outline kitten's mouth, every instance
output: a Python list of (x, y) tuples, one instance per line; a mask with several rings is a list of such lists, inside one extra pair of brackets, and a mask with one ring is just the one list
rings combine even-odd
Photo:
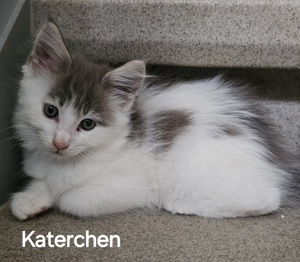
[(51, 153), (57, 158), (61, 158), (59, 159), (63, 158), (74, 157), (74, 154), (73, 156), (72, 151), (63, 149), (64, 150), (60, 150), (54, 149)]
[(72, 158), (77, 156), (78, 154), (79, 156), (78, 152), (77, 152), (72, 149), (59, 149), (52, 147), (51, 146), (50, 153), (51, 151), (51, 155), (55, 156), (54, 157), (59, 159), (71, 157)]
[(64, 150), (58, 150), (56, 149), (51, 152), (58, 156), (66, 156), (66, 151)]

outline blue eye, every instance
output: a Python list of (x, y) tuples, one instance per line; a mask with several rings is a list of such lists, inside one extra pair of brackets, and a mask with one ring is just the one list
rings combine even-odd
[(94, 120), (90, 119), (87, 118), (87, 119), (82, 120), (79, 126), (84, 130), (88, 131), (93, 129), (96, 125), (96, 122)]
[(44, 107), (44, 114), (49, 118), (53, 118), (57, 117), (59, 112), (57, 108), (53, 105), (49, 104), (45, 104)]

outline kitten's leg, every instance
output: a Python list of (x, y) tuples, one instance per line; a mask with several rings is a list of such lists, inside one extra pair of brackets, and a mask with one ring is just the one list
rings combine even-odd
[(109, 187), (103, 185), (95, 186), (86, 186), (66, 191), (66, 192), (61, 195), (58, 201), (58, 206), (62, 211), (82, 217), (96, 216), (120, 212), (135, 208), (149, 206), (151, 202), (149, 195), (150, 190), (146, 189), (145, 187), (133, 186), (129, 186), (125, 184), (116, 184), (116, 185)]
[(45, 211), (50, 208), (53, 204), (54, 200), (51, 195), (45, 182), (41, 180), (34, 180), (26, 189), (25, 191), (16, 193), (12, 196), (11, 208), (13, 215), (22, 220), (30, 218)]

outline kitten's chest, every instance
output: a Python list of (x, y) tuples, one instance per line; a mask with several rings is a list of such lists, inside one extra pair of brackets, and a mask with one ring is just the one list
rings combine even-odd
[(39, 179), (46, 181), (50, 191), (54, 195), (58, 195), (64, 191), (75, 187), (79, 187), (83, 185), (86, 181), (90, 180), (93, 175), (99, 172), (99, 163), (95, 162), (87, 163), (89, 162), (80, 163), (73, 161), (53, 161), (49, 159), (41, 157), (38, 155), (34, 154), (27, 157), (24, 162), (24, 169), (27, 174), (28, 175), (34, 178)]
[(64, 164), (58, 165), (52, 168), (51, 172), (46, 179), (47, 183), (52, 194), (58, 196), (63, 192), (70, 189), (80, 187), (90, 183), (94, 180), (94, 177), (100, 175), (99, 170), (101, 170), (99, 163), (68, 163)]

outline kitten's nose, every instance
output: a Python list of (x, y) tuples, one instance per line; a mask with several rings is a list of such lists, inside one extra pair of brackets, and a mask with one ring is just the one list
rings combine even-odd
[(53, 144), (57, 150), (63, 150), (68, 148), (69, 146), (69, 144), (65, 142), (57, 141), (56, 142), (54, 139)]
[(55, 133), (55, 135), (53, 139), (53, 144), (57, 150), (63, 150), (68, 148), (69, 147), (69, 143), (71, 138), (70, 133), (65, 130), (59, 130), (59, 131)]

